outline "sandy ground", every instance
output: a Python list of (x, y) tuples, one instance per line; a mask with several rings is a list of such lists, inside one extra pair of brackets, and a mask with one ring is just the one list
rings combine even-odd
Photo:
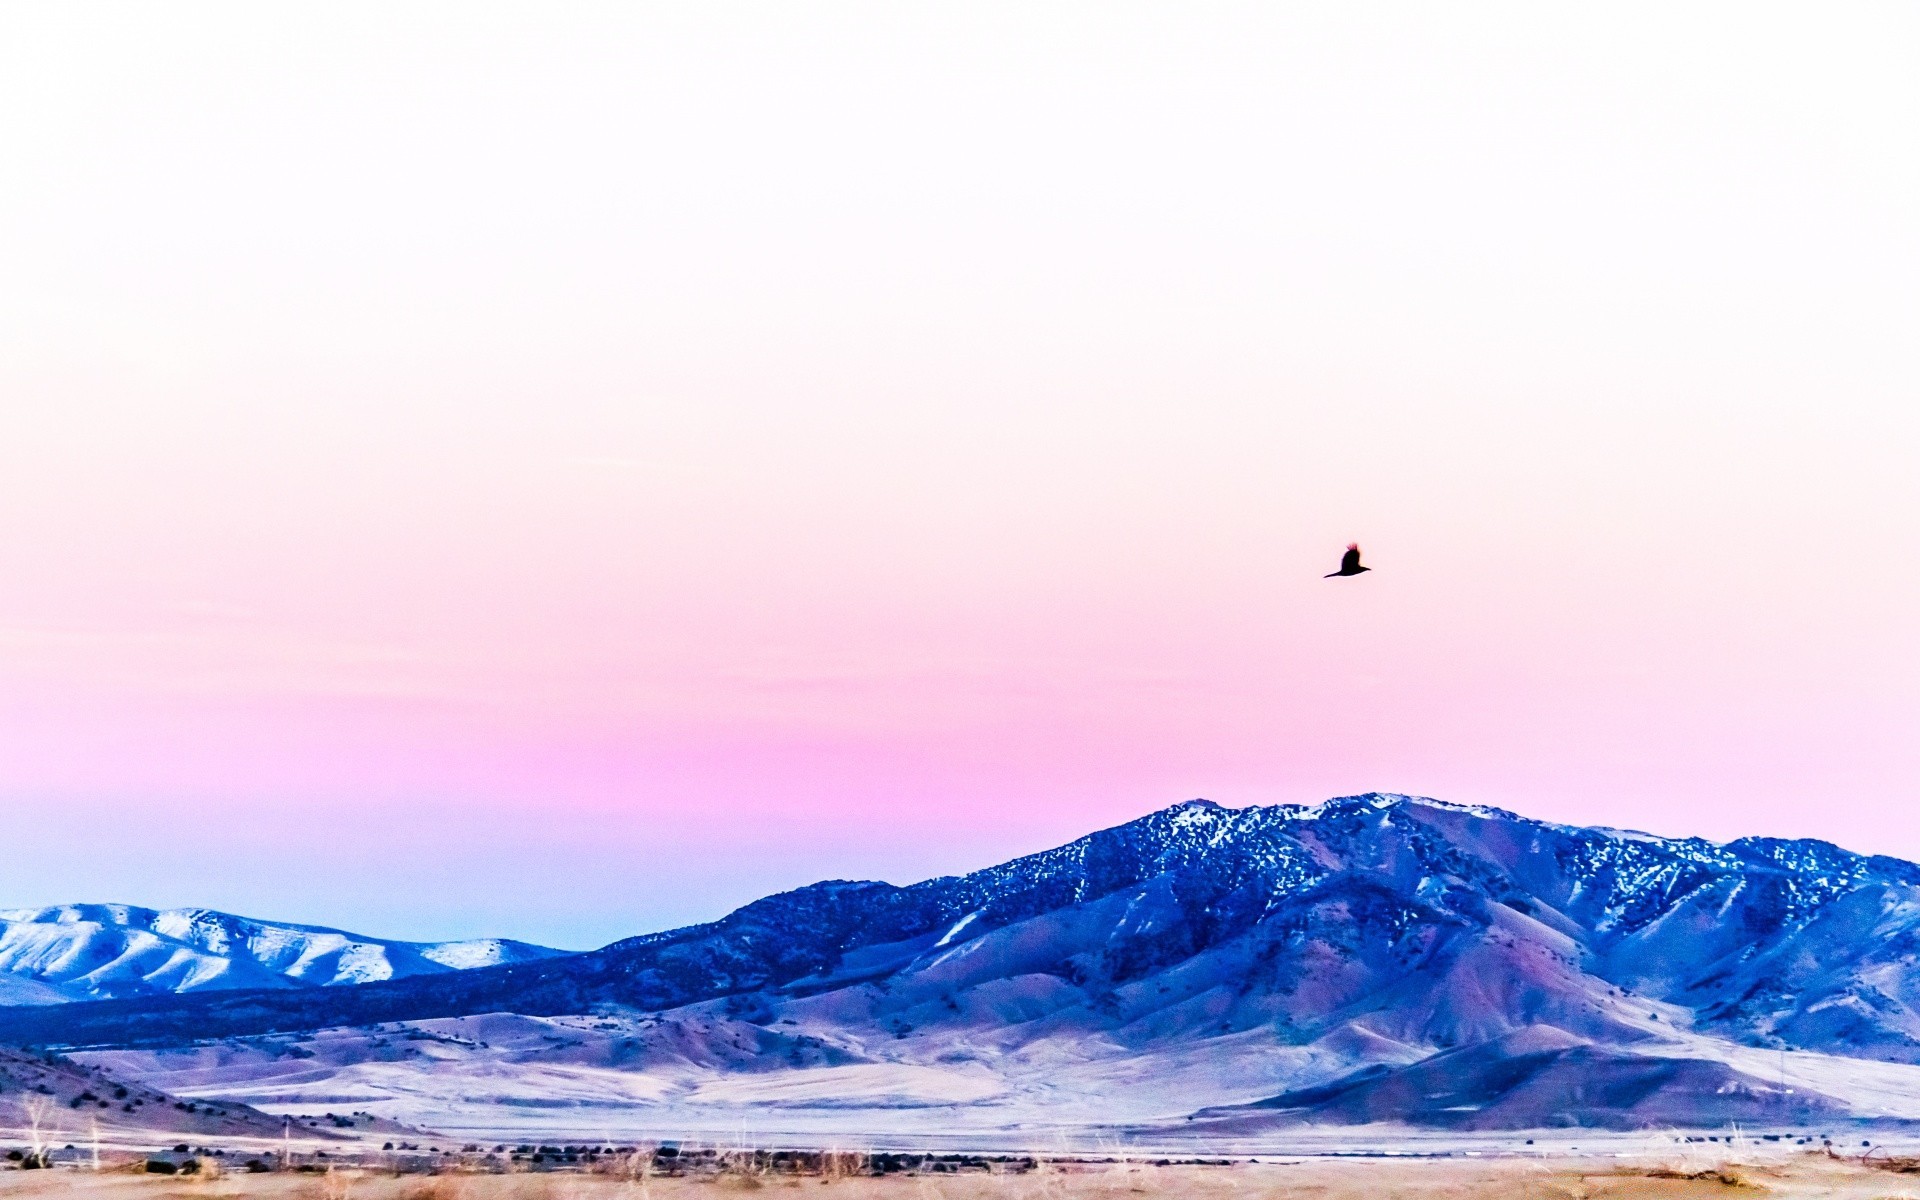
[(1184, 1200), (1256, 1200), (1298, 1197), (1316, 1200), (1571, 1200), (1771, 1197), (1837, 1200), (1920, 1200), (1920, 1176), (1802, 1153), (1735, 1162), (1677, 1155), (1660, 1162), (1609, 1163), (1565, 1158), (1449, 1159), (1318, 1159), (1211, 1166), (1142, 1164), (1048, 1164), (1020, 1173), (898, 1174), (878, 1178), (812, 1174), (798, 1177), (749, 1168), (682, 1178), (612, 1174), (401, 1175), (345, 1168), (328, 1174), (233, 1174), (196, 1178), (146, 1175), (133, 1169), (0, 1171), (0, 1197), (90, 1200), (413, 1200), (676, 1200), (754, 1192), (814, 1194), (857, 1200), (1125, 1200), (1130, 1197), (1166, 1197)]

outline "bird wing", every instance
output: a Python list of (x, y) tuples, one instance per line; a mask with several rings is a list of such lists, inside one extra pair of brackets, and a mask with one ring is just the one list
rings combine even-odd
[(1341, 571), (1349, 571), (1359, 566), (1360, 562), (1360, 551), (1357, 544), (1350, 544), (1343, 556), (1341, 562)]

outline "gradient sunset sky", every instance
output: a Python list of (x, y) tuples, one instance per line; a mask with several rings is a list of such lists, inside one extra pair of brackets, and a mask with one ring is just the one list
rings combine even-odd
[[(1672, 834), (1809, 836), (1920, 859), (1920, 15), (1909, 5), (781, 4), (7, 5), (0, 16), (0, 825), (11, 848), (0, 905), (92, 900), (201, 905), (407, 937), (503, 934), (577, 948), (694, 919), (824, 876), (911, 879), (986, 865), (1197, 795), (1239, 806), (1383, 789)], [(1353, 539), (1375, 571), (1323, 581)]]

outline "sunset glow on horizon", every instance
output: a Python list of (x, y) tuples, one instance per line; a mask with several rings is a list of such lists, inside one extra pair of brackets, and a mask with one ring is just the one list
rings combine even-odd
[[(11, 840), (75, 853), (16, 864), (0, 903), (198, 904), (397, 937), (507, 936), (580, 947), (693, 919), (827, 875), (904, 880), (983, 866), (1197, 795), (1240, 806), (1384, 789), (1667, 834), (1809, 836), (1918, 859), (1920, 367), (1920, 18), (1892, 6), (1789, 15), (1734, 6), (1445, 14), (1416, 7), (727, 5), (310, 9), (15, 6), (0, 24), (0, 413), (0, 790)], [(1355, 540), (1371, 572), (1323, 580)]]

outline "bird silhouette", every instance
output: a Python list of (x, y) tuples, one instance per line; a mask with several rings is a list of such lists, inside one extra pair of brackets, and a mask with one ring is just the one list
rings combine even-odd
[(1339, 570), (1322, 577), (1327, 578), (1353, 576), (1371, 569), (1360, 564), (1360, 549), (1357, 543), (1350, 543), (1347, 548), (1341, 560)]

